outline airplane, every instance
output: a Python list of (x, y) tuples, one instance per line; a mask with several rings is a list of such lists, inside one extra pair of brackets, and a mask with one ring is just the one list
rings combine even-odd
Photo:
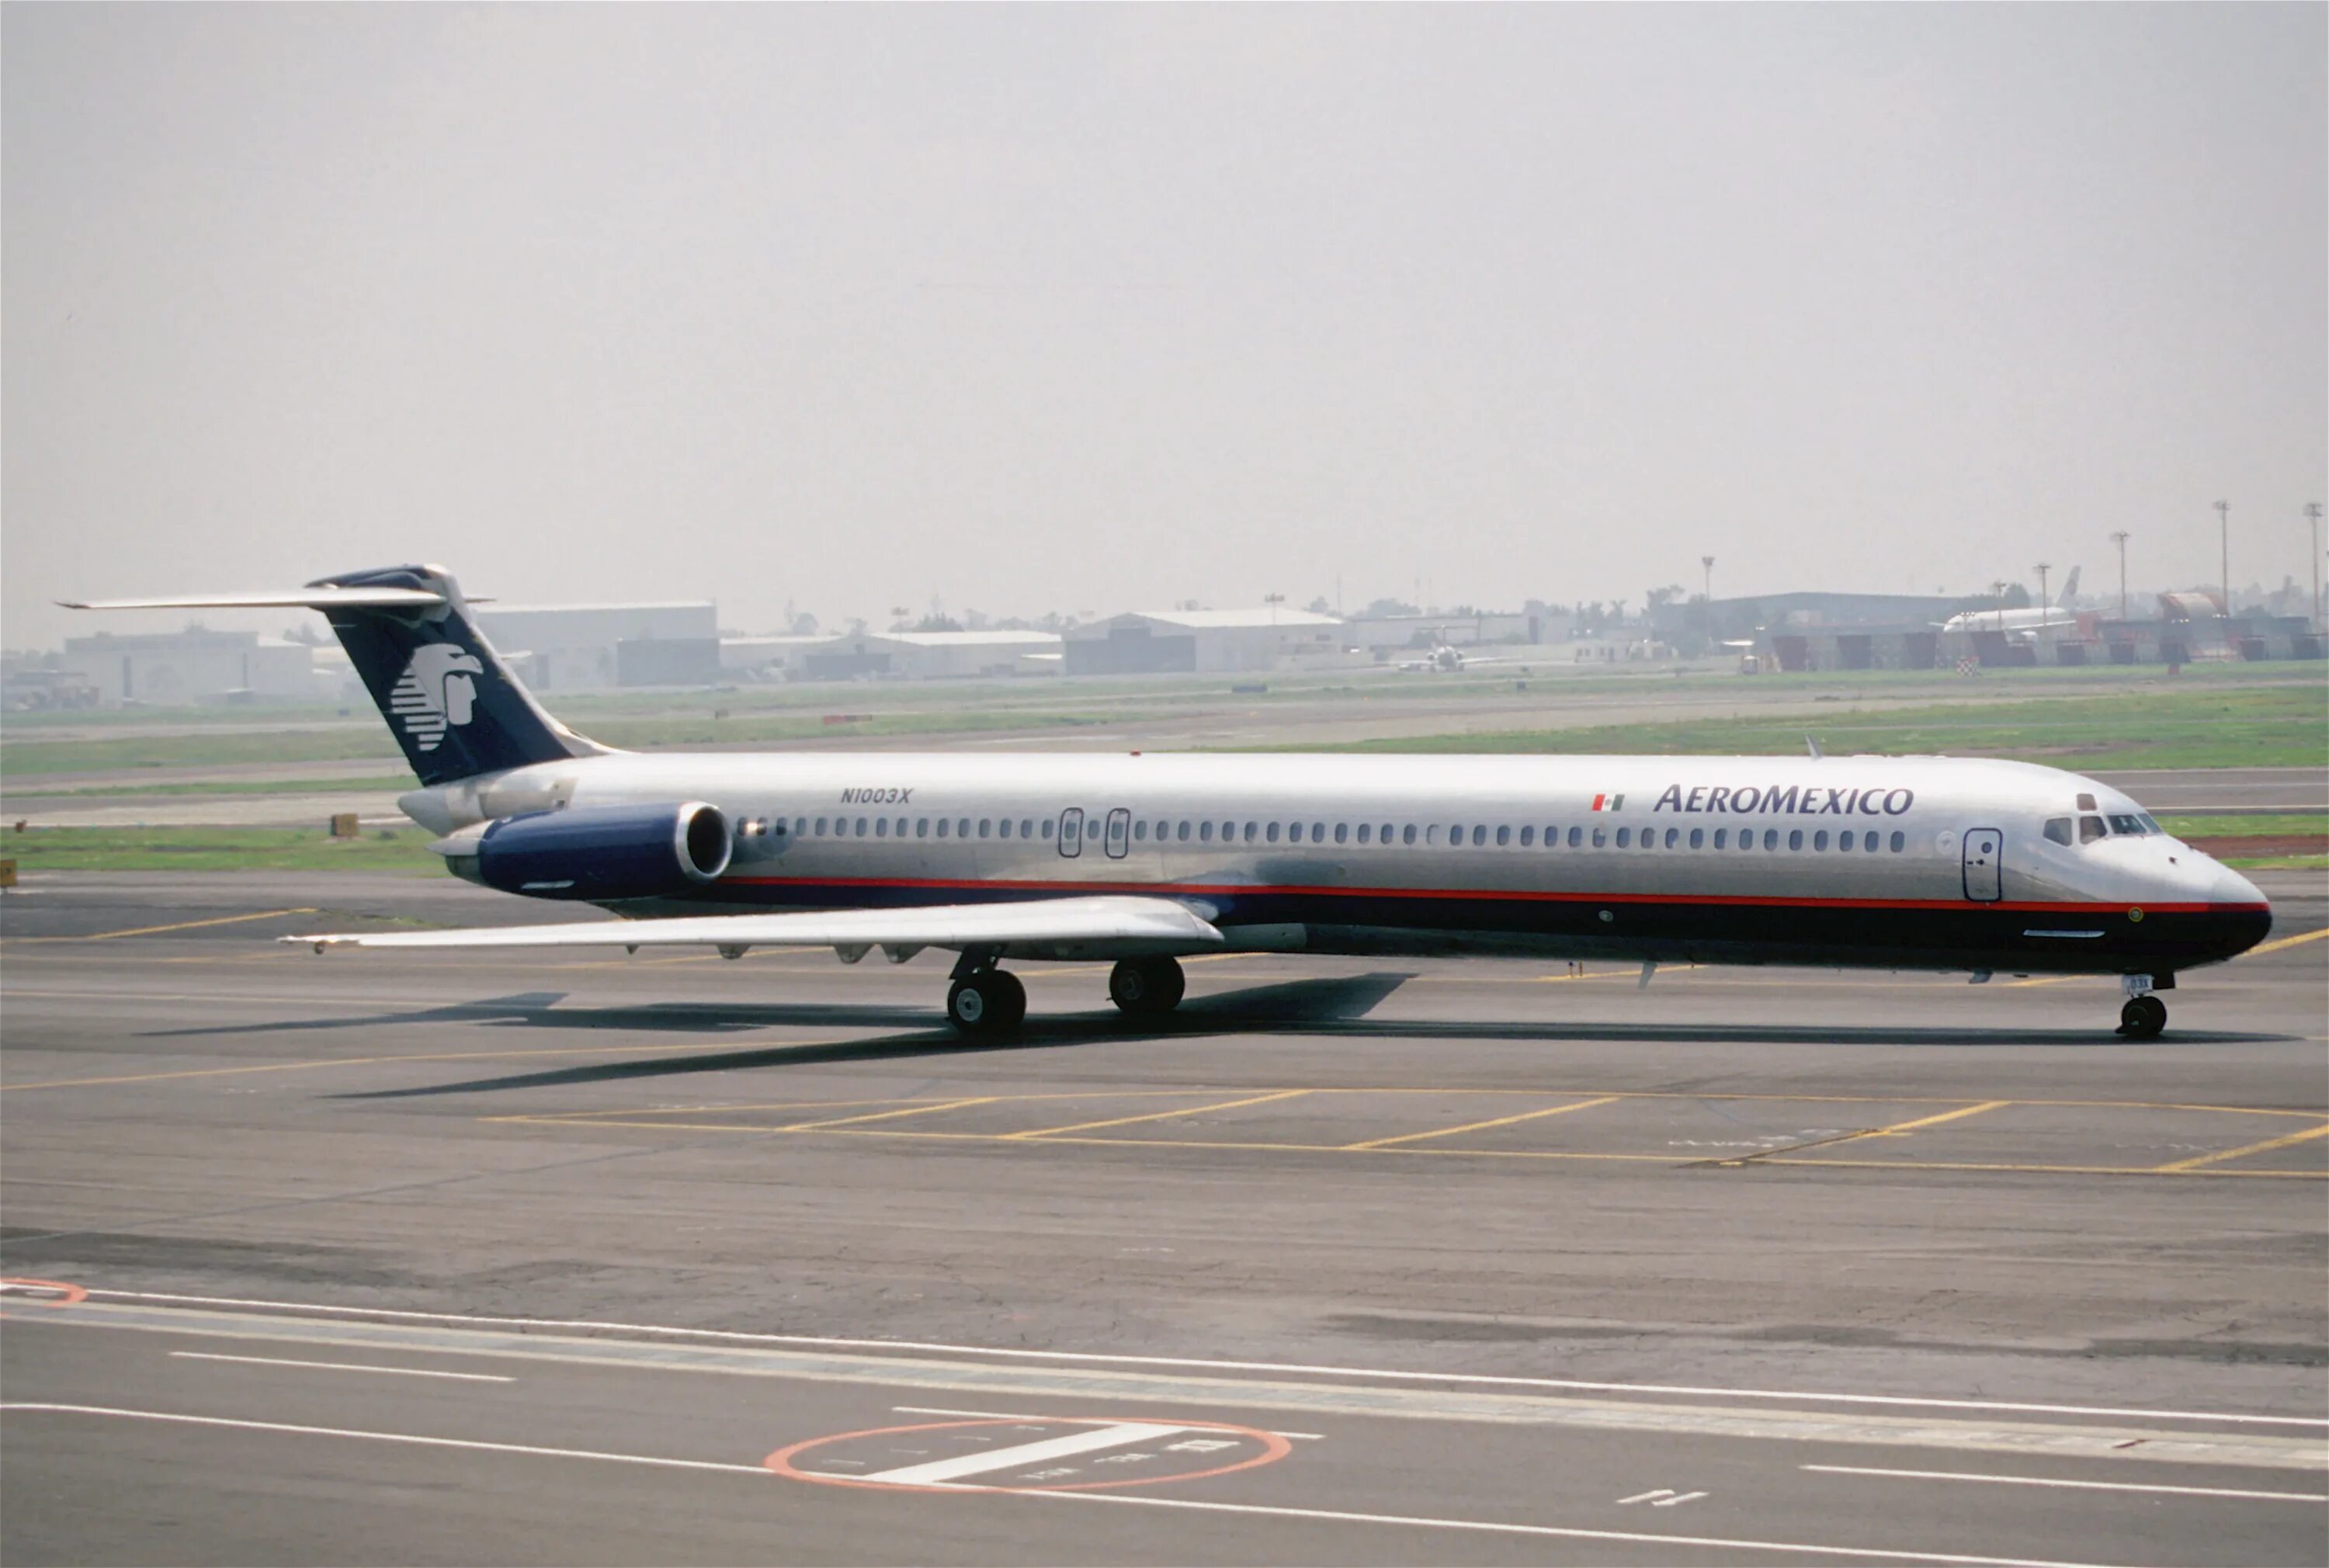
[(480, 929), (297, 935), (282, 939), (322, 950), (708, 946), (731, 959), (755, 946), (830, 947), (848, 963), (877, 949), (896, 963), (930, 947), (955, 954), (945, 1014), (964, 1037), (1002, 1037), (1023, 1021), (1027, 996), (1005, 961), (1106, 962), (1111, 1000), (1132, 1019), (1156, 1020), (1183, 999), (1182, 957), (1228, 952), (1617, 960), (1640, 964), (1645, 986), (1660, 964), (1779, 964), (1889, 970), (2118, 976), (2125, 994), (2118, 1033), (2156, 1038), (2177, 972), (2238, 955), (2271, 929), (2271, 907), (2249, 880), (2166, 833), (2136, 802), (2100, 782), (2034, 764), (1933, 757), (1273, 756), (627, 753), (588, 740), (545, 712), (479, 632), (454, 577), (437, 566), (343, 573), (288, 591), (66, 603), (73, 609), (306, 606), (325, 614), (418, 776), (400, 803), (456, 876), (523, 897), (595, 905), (624, 918)]
[(2074, 567), (2065, 580), (2059, 602), (2041, 606), (1967, 611), (1952, 616), (1938, 625), (1943, 634), (2003, 633), (2014, 642), (2033, 642), (2041, 631), (2075, 628), (2080, 617), (2066, 606), (2076, 595), (2080, 568)]
[(1466, 670), (1515, 662), (1510, 659), (1485, 658), (1468, 654), (1451, 645), (1442, 643), (1434, 646), (1426, 656), (1400, 662), (1396, 668), (1400, 672), (1453, 673)]

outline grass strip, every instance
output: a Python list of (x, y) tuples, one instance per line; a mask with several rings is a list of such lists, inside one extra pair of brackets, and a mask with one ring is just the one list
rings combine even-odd
[(117, 829), (62, 827), (0, 833), (0, 858), (14, 859), (20, 872), (44, 870), (340, 870), (439, 872), (444, 861), (426, 848), (431, 835), (418, 827), (367, 831), (361, 838), (338, 840), (307, 829), (198, 827)]

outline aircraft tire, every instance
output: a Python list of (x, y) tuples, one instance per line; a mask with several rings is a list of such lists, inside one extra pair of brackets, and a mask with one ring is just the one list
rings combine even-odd
[(1167, 957), (1156, 959), (1126, 960), (1115, 964), (1108, 981), (1110, 1000), (1129, 1019), (1155, 1019), (1170, 1013), (1182, 1000), (1185, 991), (1185, 974), (1176, 960)]
[(998, 1010), (995, 1026), (997, 1032), (1006, 1033), (1015, 1030), (1023, 1022), (1027, 1007), (1027, 995), (1023, 982), (1014, 975), (998, 969), (989, 972), (985, 978), (996, 990), (992, 1003)]
[(2118, 1034), (2131, 1039), (2145, 1040), (2155, 1038), (2163, 1032), (2167, 1021), (2167, 1007), (2155, 995), (2148, 993), (2128, 999), (2123, 1007)]
[(991, 969), (951, 983), (948, 995), (947, 1012), (949, 1023), (962, 1037), (983, 1039), (1010, 1031), (1023, 1017), (1025, 1001), (1023, 988), (1014, 976)]

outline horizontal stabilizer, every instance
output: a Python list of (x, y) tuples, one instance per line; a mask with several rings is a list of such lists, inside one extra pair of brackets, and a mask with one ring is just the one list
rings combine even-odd
[(296, 935), (279, 939), (290, 944), (382, 948), (555, 948), (597, 946), (884, 946), (960, 948), (1115, 941), (1149, 942), (1204, 947), (1222, 944), (1222, 933), (1188, 906), (1167, 897), (1115, 895), (892, 909), (727, 915), (645, 920), (623, 919), (494, 928)]
[(316, 609), (428, 609), (447, 604), (446, 595), (419, 589), (388, 587), (310, 587), (278, 590), (261, 590), (146, 598), (127, 598), (81, 602), (57, 601), (63, 607), (86, 610), (304, 607)]

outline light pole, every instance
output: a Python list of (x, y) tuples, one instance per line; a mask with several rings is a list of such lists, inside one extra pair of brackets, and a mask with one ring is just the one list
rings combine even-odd
[(2323, 601), (2322, 549), (2320, 540), (2320, 527), (2324, 513), (2322, 502), (2308, 502), (2304, 511), (2311, 526), (2311, 559), (2314, 590), (2314, 627), (2317, 632), (2323, 626)]
[(1711, 555), (1701, 557), (1703, 575), (1703, 593), (1711, 606), (1711, 571), (1716, 559)]
[(2212, 505), (2220, 516), (2220, 568), (2222, 595), (2222, 614), (2228, 621), (2231, 613), (2231, 604), (2229, 577), (2228, 530), (2229, 502), (2221, 499)]
[(1994, 590), (1996, 601), (1997, 628), (2002, 632), (2004, 624), (2003, 619), (2005, 608), (2004, 593), (2007, 584), (2004, 579), (1996, 579), (1994, 583)]
[(2047, 584), (2051, 563), (2037, 563), (2034, 569), (2041, 579), (2041, 615), (2039, 625), (2042, 629), (2047, 622), (2050, 600)]
[(2120, 620), (2125, 621), (2128, 615), (2126, 561), (2126, 545), (2130, 536), (2127, 530), (2116, 530), (2108, 536), (2117, 545), (2118, 555), (2120, 590)]

